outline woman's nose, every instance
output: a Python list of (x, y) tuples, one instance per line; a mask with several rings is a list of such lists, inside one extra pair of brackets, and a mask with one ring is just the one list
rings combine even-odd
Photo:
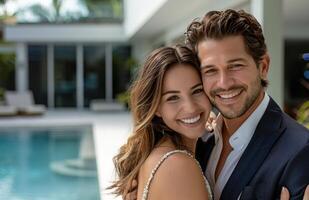
[(184, 103), (183, 107), (185, 112), (190, 113), (194, 113), (197, 109), (197, 104), (194, 99), (195, 98), (193, 98), (189, 97), (191, 98), (187, 98)]

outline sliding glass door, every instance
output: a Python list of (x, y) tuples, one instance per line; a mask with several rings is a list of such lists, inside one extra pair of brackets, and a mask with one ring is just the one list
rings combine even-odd
[(29, 89), (33, 91), (36, 103), (44, 104), (52, 108), (77, 107), (79, 108), (88, 107), (93, 99), (108, 99), (109, 96), (114, 99), (128, 88), (130, 80), (130, 68), (131, 50), (130, 46), (120, 45), (109, 45), (100, 44), (75, 45), (57, 44), (28, 44), (29, 84)]
[(96, 99), (105, 99), (105, 80), (106, 82), (105, 75), (106, 77), (105, 68), (105, 46), (84, 46), (84, 105), (85, 107), (89, 107), (91, 100)]
[(77, 102), (76, 99), (76, 46), (54, 46), (54, 76), (55, 92), (54, 96), (55, 100), (55, 107), (76, 107)]

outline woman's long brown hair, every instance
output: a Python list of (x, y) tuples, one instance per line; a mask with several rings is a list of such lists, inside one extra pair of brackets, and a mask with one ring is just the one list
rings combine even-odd
[[(130, 89), (130, 106), (133, 117), (133, 132), (125, 144), (121, 147), (119, 152), (113, 159), (118, 179), (107, 189), (115, 189), (114, 194), (121, 195), (124, 193), (127, 186), (132, 180), (137, 178), (138, 173), (141, 166), (153, 149), (158, 143), (162, 137), (170, 137), (176, 147), (180, 149), (183, 145), (179, 135), (167, 127), (161, 119), (154, 114), (156, 112), (161, 99), (163, 78), (166, 71), (172, 66), (179, 64), (187, 64), (195, 68), (200, 75), (200, 72), (198, 62), (194, 53), (188, 48), (184, 46), (178, 46), (174, 47), (163, 47), (153, 51), (146, 60), (142, 68), (140, 68), (137, 78)], [(163, 129), (166, 134), (162, 134)]]

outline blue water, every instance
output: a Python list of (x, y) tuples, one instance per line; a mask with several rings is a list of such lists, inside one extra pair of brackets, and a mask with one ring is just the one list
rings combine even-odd
[(86, 134), (84, 129), (76, 130), (65, 129), (63, 130), (32, 130), (22, 129), (0, 130), (0, 199), (3, 200), (99, 200), (99, 189), (97, 177), (82, 177), (62, 175), (51, 170), (50, 165), (52, 162), (78, 158), (79, 154), (79, 148), (82, 134)]

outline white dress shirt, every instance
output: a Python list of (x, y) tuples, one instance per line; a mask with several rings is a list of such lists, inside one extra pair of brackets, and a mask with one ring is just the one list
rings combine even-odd
[(217, 124), (213, 134), (215, 135), (215, 145), (213, 149), (207, 164), (206, 173), (205, 173), (214, 194), (214, 199), (219, 200), (224, 187), (236, 166), (253, 135), (257, 126), (265, 111), (268, 105), (270, 97), (265, 93), (263, 100), (253, 113), (246, 119), (243, 123), (232, 135), (229, 140), (232, 150), (229, 154), (219, 175), (216, 181), (215, 177), (215, 173), (218, 162), (222, 151), (223, 143), (221, 132), (222, 129), (223, 119), (221, 115), (219, 115), (216, 122)]

